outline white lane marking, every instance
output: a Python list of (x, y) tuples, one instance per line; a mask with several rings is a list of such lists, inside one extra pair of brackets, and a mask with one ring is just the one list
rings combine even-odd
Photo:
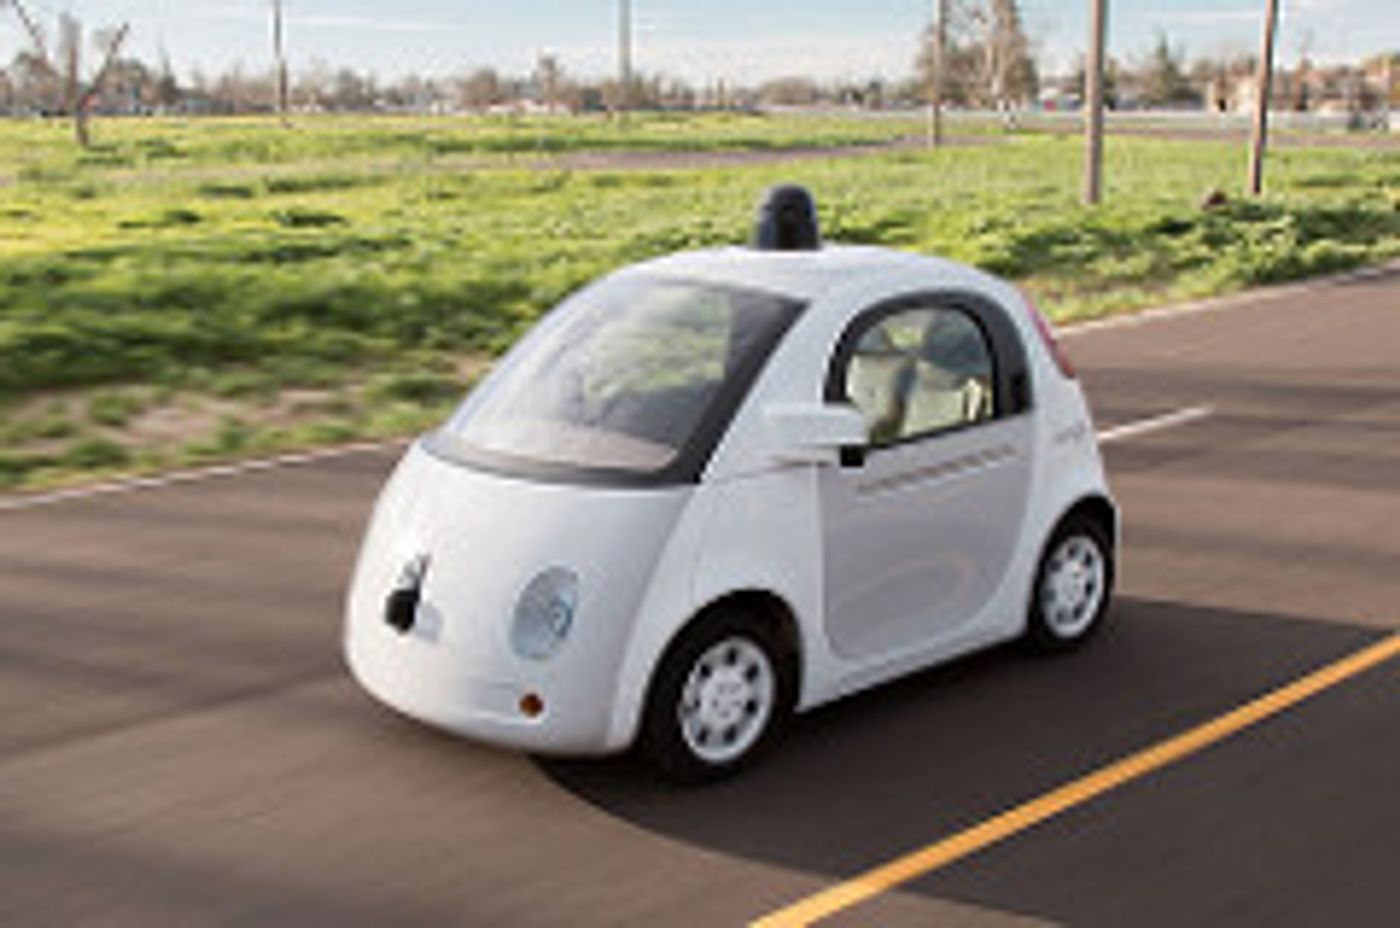
[(1130, 312), (1108, 318), (1068, 324), (1056, 329), (1057, 337), (1070, 338), (1107, 330), (1135, 327), (1155, 322), (1207, 313), (1249, 305), (1257, 305), (1304, 294), (1339, 284), (1382, 278), (1400, 269), (1400, 262), (1391, 262), (1294, 283), (1245, 290), (1234, 294)]
[[(388, 450), (408, 444), (409, 439), (397, 439), (383, 442), (362, 443), (306, 452), (291, 453), (269, 458), (174, 472), (157, 476), (133, 478), (4, 500), (0, 498), (0, 513), (18, 511), (81, 499), (118, 494), (227, 477), (285, 467), (319, 462), (357, 454)], [(1110, 443), (1150, 432), (1188, 423), (1210, 415), (1213, 410), (1207, 406), (1193, 407), (1100, 431), (1097, 436), (1100, 443)]]
[(174, 472), (146, 477), (137, 477), (0, 500), (0, 513), (23, 510), (86, 498), (118, 494), (227, 477), (267, 470), (324, 461), (356, 454), (390, 449), (407, 443), (406, 438), (387, 441), (359, 443), (303, 452), (289, 453), (272, 457)]
[(1196, 406), (1110, 428), (1098, 432), (1098, 440), (1101, 445), (1133, 438), (1145, 434), (1194, 422), (1209, 416), (1214, 412), (1211, 406)]

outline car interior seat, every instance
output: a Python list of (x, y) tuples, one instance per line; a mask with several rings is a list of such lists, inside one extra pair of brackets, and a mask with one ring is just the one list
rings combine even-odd
[(932, 322), (926, 332), (920, 356), (915, 363), (904, 420), (906, 434), (935, 431), (989, 418), (992, 414), (991, 366), (984, 341), (972, 322), (961, 316), (943, 314)]
[(892, 440), (903, 434), (904, 410), (904, 388), (915, 361), (897, 348), (883, 329), (875, 326), (862, 336), (848, 368), (846, 386), (847, 397), (865, 416), (869, 440), (876, 443)]

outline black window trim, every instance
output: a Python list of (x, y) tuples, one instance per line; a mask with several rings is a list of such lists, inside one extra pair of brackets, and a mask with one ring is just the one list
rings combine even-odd
[(982, 294), (962, 289), (916, 291), (885, 299), (860, 312), (849, 322), (839, 338), (829, 363), (824, 388), (824, 402), (853, 404), (846, 391), (847, 372), (862, 337), (878, 324), (896, 315), (919, 310), (951, 310), (965, 315), (976, 325), (988, 345), (993, 371), (993, 414), (990, 419), (956, 424), (878, 443), (867, 443), (863, 450), (876, 452), (963, 432), (994, 422), (1026, 414), (1032, 409), (1033, 401), (1026, 349), (1019, 329), (1005, 307)]

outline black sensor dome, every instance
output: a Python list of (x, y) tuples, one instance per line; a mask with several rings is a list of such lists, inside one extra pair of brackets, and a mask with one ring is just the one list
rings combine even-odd
[(763, 196), (758, 207), (752, 245), (756, 250), (773, 251), (803, 251), (816, 250), (821, 247), (821, 239), (815, 203), (810, 193), (803, 187), (795, 185), (778, 185), (768, 189)]

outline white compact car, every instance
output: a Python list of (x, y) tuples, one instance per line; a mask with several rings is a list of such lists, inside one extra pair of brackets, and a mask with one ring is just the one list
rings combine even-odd
[(601, 754), (637, 746), (677, 780), (705, 780), (733, 772), (769, 742), (787, 715), (1010, 638), (1057, 650), (1082, 642), (1101, 624), (1111, 593), (1118, 522), (1084, 396), (1045, 319), (1019, 291), (996, 278), (948, 261), (874, 248), (821, 245), (811, 198), (802, 188), (779, 187), (763, 202), (753, 245), (675, 255), (621, 270), (569, 297), (515, 347), (445, 424), (410, 447), (376, 504), (349, 594), (344, 646), (354, 675), (377, 698), (410, 716), (481, 740), (549, 754)]

